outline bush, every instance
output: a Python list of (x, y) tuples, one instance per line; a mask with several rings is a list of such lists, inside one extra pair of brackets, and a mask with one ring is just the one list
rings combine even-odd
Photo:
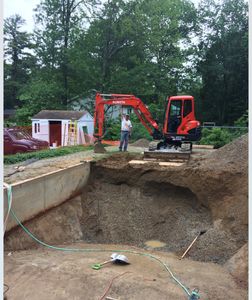
[(233, 140), (233, 136), (232, 135), (228, 130), (219, 128), (213, 128), (211, 129), (203, 128), (202, 133), (202, 137), (200, 141), (200, 144), (207, 145), (213, 145), (215, 149), (216, 148), (219, 148), (232, 141)]
[(121, 124), (121, 120), (118, 118), (119, 119), (111, 120), (106, 121), (105, 130), (104, 128), (105, 133), (104, 138), (106, 140), (119, 140), (120, 138)]
[(20, 162), (25, 161), (32, 158), (39, 159), (44, 159), (53, 157), (62, 156), (83, 151), (92, 150), (94, 146), (87, 146), (80, 145), (76, 146), (63, 147), (55, 149), (50, 149), (33, 152), (25, 153), (19, 153), (12, 155), (8, 155), (4, 156), (4, 164), (14, 164)]

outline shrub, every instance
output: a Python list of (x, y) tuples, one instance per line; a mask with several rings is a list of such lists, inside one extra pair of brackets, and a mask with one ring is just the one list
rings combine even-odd
[(213, 128), (211, 129), (203, 128), (202, 133), (202, 137), (200, 141), (200, 144), (204, 144), (213, 145), (215, 149), (216, 148), (219, 148), (232, 141), (233, 140), (233, 136), (232, 135), (228, 130), (220, 128)]
[(94, 146), (89, 146), (77, 145), (79, 146), (60, 147), (62, 148), (52, 149), (48, 149), (34, 152), (24, 153), (19, 153), (12, 155), (8, 155), (4, 156), (4, 164), (14, 164), (20, 162), (25, 161), (32, 158), (39, 159), (43, 159), (60, 156), (64, 156), (65, 155), (83, 151), (92, 150)]
[(104, 138), (106, 140), (119, 140), (120, 138), (121, 124), (121, 120), (117, 119), (113, 120), (108, 120), (106, 123), (105, 130), (104, 128), (105, 133)]

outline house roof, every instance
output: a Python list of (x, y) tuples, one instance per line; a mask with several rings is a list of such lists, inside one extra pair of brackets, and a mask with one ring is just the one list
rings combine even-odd
[(88, 112), (84, 111), (73, 111), (55, 110), (43, 110), (41, 111), (32, 117), (32, 119), (38, 119), (61, 120), (78, 120), (82, 117)]

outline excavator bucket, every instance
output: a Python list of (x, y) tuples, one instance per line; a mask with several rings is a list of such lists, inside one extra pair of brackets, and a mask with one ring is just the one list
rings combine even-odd
[(94, 147), (94, 153), (105, 153), (107, 152), (104, 146), (101, 142), (100, 140), (99, 140), (95, 142)]

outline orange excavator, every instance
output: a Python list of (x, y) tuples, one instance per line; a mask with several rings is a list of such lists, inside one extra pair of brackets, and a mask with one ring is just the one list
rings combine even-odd
[(154, 151), (171, 153), (172, 151), (181, 152), (191, 152), (193, 141), (198, 141), (201, 137), (201, 131), (200, 122), (195, 119), (194, 104), (194, 96), (172, 96), (167, 98), (165, 110), (165, 117), (162, 128), (160, 128), (157, 122), (153, 118), (146, 105), (137, 97), (133, 95), (121, 94), (103, 94), (97, 93), (95, 99), (94, 124), (95, 131), (94, 135), (97, 139), (97, 142), (100, 143), (104, 135), (103, 131), (105, 115), (105, 105), (110, 106), (119, 105), (132, 107), (136, 115), (154, 139), (154, 141), (150, 143), (148, 151)]

